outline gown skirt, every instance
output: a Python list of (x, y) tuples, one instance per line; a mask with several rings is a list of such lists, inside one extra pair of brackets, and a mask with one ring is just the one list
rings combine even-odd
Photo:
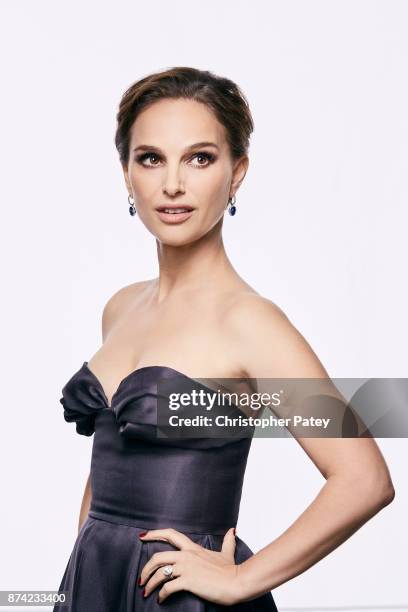
[[(76, 423), (76, 431), (80, 434), (93, 437), (91, 465), (91, 481), (92, 497), (88, 515), (77, 536), (58, 590), (67, 592), (68, 604), (56, 603), (53, 612), (158, 612), (164, 608), (179, 612), (220, 612), (227, 609), (237, 612), (278, 612), (271, 591), (248, 601), (227, 606), (213, 603), (188, 591), (181, 591), (170, 594), (162, 604), (157, 603), (157, 595), (164, 582), (145, 598), (138, 580), (143, 567), (155, 552), (180, 549), (166, 541), (140, 541), (139, 533), (152, 529), (173, 528), (185, 534), (193, 541), (210, 550), (220, 551), (225, 533), (237, 524), (244, 475), (252, 437), (169, 438), (157, 436), (158, 381), (190, 383), (194, 380), (168, 366), (148, 366), (137, 369), (123, 379), (109, 404), (101, 383), (85, 362), (62, 389), (61, 401), (65, 421)], [(236, 534), (235, 564), (241, 563), (255, 554)]]

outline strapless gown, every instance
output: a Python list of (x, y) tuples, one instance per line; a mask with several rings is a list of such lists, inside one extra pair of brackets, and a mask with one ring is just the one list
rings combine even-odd
[[(227, 606), (212, 603), (188, 591), (172, 593), (161, 605), (157, 601), (157, 594), (162, 585), (145, 598), (138, 581), (142, 568), (155, 552), (180, 549), (164, 541), (141, 541), (138, 533), (151, 529), (173, 527), (207, 549), (220, 552), (224, 534), (237, 524), (244, 475), (252, 437), (224, 439), (210, 438), (170, 439), (157, 437), (157, 385), (159, 380), (177, 378), (194, 381), (175, 369), (165, 366), (148, 366), (136, 369), (122, 380), (109, 405), (102, 385), (85, 361), (62, 389), (61, 401), (65, 421), (75, 423), (78, 434), (93, 436), (91, 467), (92, 498), (89, 513), (76, 539), (58, 590), (67, 591), (71, 598), (70, 606), (54, 605), (53, 612), (111, 612), (158, 611), (164, 608), (180, 612), (217, 612), (227, 608), (239, 612), (278, 612), (271, 592), (249, 601)], [(236, 535), (235, 563), (239, 564), (254, 554), (244, 541)]]

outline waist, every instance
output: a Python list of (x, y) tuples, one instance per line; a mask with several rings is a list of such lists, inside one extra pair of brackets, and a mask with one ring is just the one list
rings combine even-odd
[(180, 532), (201, 535), (224, 535), (230, 527), (236, 527), (237, 521), (231, 522), (227, 525), (206, 522), (200, 523), (194, 520), (190, 522), (186, 521), (184, 517), (176, 517), (169, 520), (159, 517), (148, 516), (142, 517), (118, 515), (108, 511), (99, 511), (91, 508), (88, 514), (92, 518), (109, 522), (116, 524), (130, 526), (142, 530), (173, 528)]

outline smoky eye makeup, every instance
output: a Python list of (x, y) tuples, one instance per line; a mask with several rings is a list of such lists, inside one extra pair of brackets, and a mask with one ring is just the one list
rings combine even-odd
[[(148, 159), (153, 158), (160, 160), (161, 156), (157, 152), (153, 151), (148, 151), (143, 153), (142, 153), (135, 156), (135, 161), (139, 164), (147, 168), (152, 168), (157, 167), (158, 163), (148, 164), (143, 163)], [(217, 157), (213, 154), (206, 151), (199, 151), (190, 156), (189, 160), (196, 158), (203, 158), (207, 160), (207, 163), (203, 164), (201, 163), (193, 164), (194, 167), (199, 168), (205, 168), (207, 167), (216, 161)]]

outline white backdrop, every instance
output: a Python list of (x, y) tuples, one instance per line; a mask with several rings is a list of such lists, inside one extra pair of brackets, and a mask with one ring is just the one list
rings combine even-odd
[[(307, 339), (333, 377), (407, 377), (407, 311), (407, 195), (408, 136), (407, 35), (408, 3), (401, 1), (220, 1), (97, 2), (7, 1), (1, 7), (2, 106), (1, 259), (3, 264), (1, 465), (3, 501), (1, 508), (1, 589), (57, 589), (75, 539), (80, 504), (89, 467), (92, 439), (80, 436), (63, 419), (59, 393), (65, 381), (101, 346), (101, 309), (111, 294), (123, 285), (157, 275), (155, 241), (138, 219), (128, 215), (127, 194), (113, 140), (116, 110), (121, 94), (133, 82), (151, 72), (182, 64), (210, 70), (235, 80), (247, 95), (255, 121), (248, 174), (237, 196), (237, 215), (224, 221), (224, 241), (235, 268), (255, 289), (279, 305)], [(379, 443), (389, 465), (396, 490), (396, 500), (360, 529), (353, 537), (305, 573), (273, 591), (279, 610), (348, 608), (407, 605), (406, 563), (408, 494), (403, 466), (407, 457), (407, 439), (379, 439)], [(237, 533), (256, 552), (286, 529), (313, 499), (324, 480), (301, 448), (291, 439), (255, 439), (249, 457)]]

